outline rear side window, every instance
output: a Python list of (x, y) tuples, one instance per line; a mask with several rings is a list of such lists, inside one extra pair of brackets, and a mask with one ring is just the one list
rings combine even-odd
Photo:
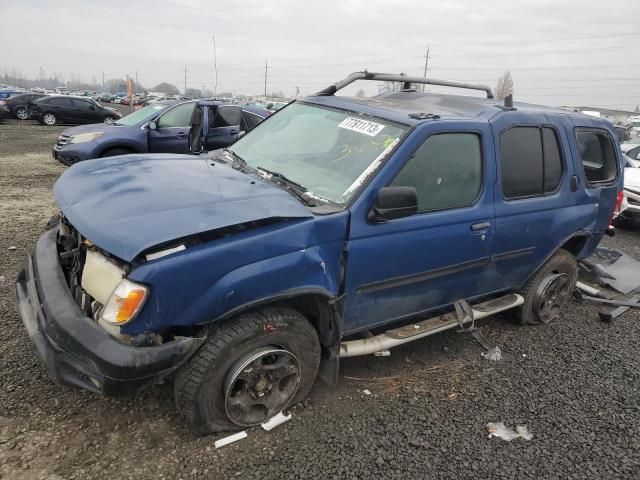
[(543, 195), (556, 189), (562, 176), (563, 166), (562, 156), (557, 135), (554, 129), (548, 127), (528, 126), (510, 128), (501, 134), (500, 141), (502, 191), (505, 198), (510, 199)]
[(63, 106), (71, 106), (71, 100), (67, 98), (52, 98), (46, 101), (46, 103), (48, 103), (52, 105)]
[(243, 114), (248, 130), (252, 129), (260, 123), (263, 119), (259, 116), (246, 111), (244, 111)]
[(604, 183), (612, 181), (616, 178), (617, 172), (616, 159), (613, 146), (610, 137), (602, 131), (582, 129), (576, 129), (576, 137), (583, 166), (586, 178), (589, 183)]
[(418, 196), (418, 207), (419, 211), (438, 210), (467, 206), (473, 203), (481, 190), (482, 180), (482, 162), (480, 138), (476, 133), (447, 133), (433, 135), (425, 140), (391, 184), (395, 186), (412, 186), (416, 188)]

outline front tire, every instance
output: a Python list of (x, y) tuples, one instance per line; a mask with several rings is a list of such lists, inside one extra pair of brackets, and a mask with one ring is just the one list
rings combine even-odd
[(16, 110), (16, 118), (20, 120), (27, 120), (29, 117), (29, 113), (27, 109), (23, 107), (21, 107)]
[(556, 318), (570, 300), (576, 285), (578, 272), (577, 261), (571, 253), (563, 249), (559, 249), (531, 278), (519, 293), (524, 297), (524, 303), (517, 312), (517, 320), (524, 325), (535, 325), (543, 323), (549, 323)]
[(112, 125), (116, 120), (115, 121), (115, 117), (111, 116), (106, 116), (104, 119), (104, 123), (108, 125)]
[(262, 423), (291, 405), (304, 399), (308, 394), (316, 379), (320, 360), (320, 347), (316, 331), (303, 315), (290, 307), (267, 307), (258, 311), (247, 313), (212, 326), (207, 340), (199, 351), (177, 374), (175, 384), (175, 399), (177, 408), (192, 430), (202, 434), (241, 429)]
[(57, 119), (55, 115), (52, 113), (48, 112), (42, 115), (42, 123), (47, 126), (55, 126), (57, 123)]

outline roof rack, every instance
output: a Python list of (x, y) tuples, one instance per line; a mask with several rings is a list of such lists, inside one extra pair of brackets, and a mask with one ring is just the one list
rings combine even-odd
[(434, 85), (468, 89), (477, 90), (486, 92), (487, 98), (494, 99), (493, 93), (491, 88), (485, 85), (464, 83), (420, 77), (411, 77), (404, 74), (393, 74), (368, 72), (366, 70), (362, 72), (355, 72), (315, 94), (318, 96), (332, 96), (338, 91), (358, 80), (382, 81), (391, 82), (403, 82), (405, 90), (409, 89), (411, 83)]

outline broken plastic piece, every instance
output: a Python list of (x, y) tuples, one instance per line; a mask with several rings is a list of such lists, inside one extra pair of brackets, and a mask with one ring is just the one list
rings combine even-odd
[(281, 412), (270, 418), (267, 422), (261, 424), (262, 428), (266, 431), (270, 431), (280, 425), (290, 420), (291, 418), (291, 414), (285, 415)]
[(482, 352), (481, 355), (489, 360), (496, 361), (497, 361), (501, 360), (502, 356), (501, 350), (499, 346), (497, 346), (485, 352)]
[(369, 389), (364, 389), (362, 392), (366, 395), (371, 395), (371, 391), (367, 390)]
[(489, 433), (489, 438), (494, 436), (510, 442), (514, 439), (518, 438), (522, 438), (525, 440), (532, 440), (532, 434), (528, 430), (526, 425), (521, 426), (517, 425), (515, 431), (505, 426), (504, 422), (499, 422), (495, 423), (491, 422), (487, 424), (487, 429)]
[(235, 442), (243, 439), (247, 437), (246, 431), (242, 431), (215, 441), (214, 444), (215, 448), (217, 449)]
[(390, 355), (390, 350), (379, 350), (381, 351), (374, 352), (374, 356), (379, 357), (391, 356)]

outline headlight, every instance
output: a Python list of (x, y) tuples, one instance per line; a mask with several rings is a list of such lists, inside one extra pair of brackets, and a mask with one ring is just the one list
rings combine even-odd
[(96, 139), (103, 135), (103, 132), (92, 132), (90, 133), (84, 133), (72, 136), (70, 143), (82, 143), (91, 141)]
[(114, 325), (121, 325), (133, 319), (141, 309), (148, 295), (148, 288), (145, 286), (126, 279), (123, 279), (118, 285), (112, 294), (104, 308), (101, 317), (105, 321)]

